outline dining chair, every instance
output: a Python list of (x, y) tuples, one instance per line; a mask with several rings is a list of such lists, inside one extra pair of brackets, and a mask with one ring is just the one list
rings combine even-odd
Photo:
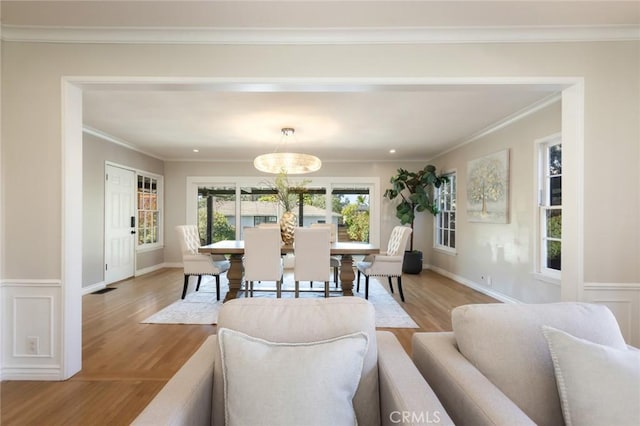
[[(330, 242), (333, 243), (337, 241), (337, 228), (335, 224), (331, 223), (314, 223), (309, 226), (312, 228), (323, 228), (330, 229)], [(330, 256), (330, 266), (333, 273), (333, 278), (336, 288), (338, 287), (339, 283), (338, 277), (339, 273), (339, 269), (341, 265), (340, 258), (336, 256)]]
[(189, 283), (190, 276), (198, 276), (196, 291), (199, 291), (201, 280), (203, 275), (210, 275), (215, 277), (216, 285), (216, 298), (220, 301), (220, 275), (228, 270), (230, 266), (230, 262), (222, 255), (214, 255), (202, 254), (198, 252), (198, 248), (201, 246), (199, 233), (196, 225), (180, 225), (175, 228), (179, 238), (181, 248), (184, 273), (184, 284), (181, 298), (185, 299)]
[(276, 295), (280, 299), (283, 274), (283, 262), (281, 256), (281, 248), (282, 242), (279, 228), (271, 227), (244, 228), (244, 276), (246, 296), (253, 296), (253, 285), (254, 281), (274, 281), (276, 284)]
[(330, 268), (330, 251), (331, 247), (330, 236), (330, 230), (326, 228), (307, 228), (297, 227), (294, 232), (294, 250), (295, 262), (294, 269), (295, 291), (295, 297), (299, 297), (299, 281), (320, 281), (324, 282), (324, 296), (329, 298), (329, 282), (327, 274)]
[(395, 292), (393, 289), (392, 276), (397, 278), (399, 292), (402, 302), (404, 302), (404, 298), (401, 279), (402, 273), (402, 267), (406, 245), (412, 231), (410, 227), (403, 226), (394, 227), (390, 236), (386, 252), (382, 252), (371, 256), (355, 264), (358, 270), (356, 291), (359, 292), (360, 277), (362, 273), (365, 277), (365, 299), (368, 299), (369, 287), (369, 276), (376, 276), (387, 277), (391, 293)]

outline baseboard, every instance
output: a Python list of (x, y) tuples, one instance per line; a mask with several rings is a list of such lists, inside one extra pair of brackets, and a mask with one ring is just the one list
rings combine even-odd
[(505, 303), (511, 303), (518, 304), (523, 302), (516, 299), (491, 289), (489, 289), (479, 284), (465, 278), (461, 276), (454, 274), (439, 267), (431, 265), (427, 265), (425, 269), (429, 269), (455, 281), (461, 284), (471, 288), (477, 291), (486, 295), (494, 298)]
[[(169, 266), (167, 265), (172, 265), (174, 264), (160, 263), (162, 264), (153, 265), (149, 267), (136, 270), (134, 276), (136, 277), (156, 271), (161, 269), (171, 267), (175, 267), (173, 266)], [(182, 264), (180, 264), (179, 267), (182, 267)]]
[(183, 263), (179, 262), (166, 262), (162, 264), (163, 266), (161, 267), (166, 268), (183, 268)]
[(1, 377), (3, 381), (9, 380), (24, 381), (59, 381), (64, 380), (61, 369), (54, 367), (26, 366), (22, 366), (18, 368), (7, 367), (9, 368), (3, 368)]
[(82, 295), (84, 295), (106, 288), (106, 285), (104, 281), (103, 281), (96, 283), (89, 286), (85, 287), (82, 288)]

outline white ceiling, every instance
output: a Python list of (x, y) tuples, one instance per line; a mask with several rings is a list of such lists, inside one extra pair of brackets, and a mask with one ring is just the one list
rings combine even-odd
[[(302, 85), (294, 90), (266, 89), (260, 86), (189, 85), (165, 86), (88, 86), (84, 93), (84, 122), (88, 128), (162, 159), (223, 159), (242, 161), (275, 149), (280, 140), (280, 127), (296, 127), (296, 149), (318, 155), (324, 162), (356, 158), (361, 161), (424, 160), (466, 141), (485, 129), (561, 90), (558, 86), (505, 85), (432, 86), (375, 84), (371, 85), (327, 86)], [(324, 30), (348, 38), (352, 31), (421, 30), (436, 28), (459, 31), (491, 28), (503, 31), (569, 28), (637, 27), (640, 22), (640, 2), (636, 1), (445, 1), (240, 1), (143, 1), (137, 2), (115, 1), (55, 2), (1, 1), (3, 39), (26, 37), (28, 32), (59, 29), (102, 30), (106, 28), (122, 30), (194, 28), (220, 31), (295, 30), (304, 37), (304, 30)], [(389, 148), (398, 150), (392, 157)], [(254, 33), (254, 38), (267, 33)]]

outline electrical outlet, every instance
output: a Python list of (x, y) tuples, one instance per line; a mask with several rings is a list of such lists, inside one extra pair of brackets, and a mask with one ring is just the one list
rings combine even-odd
[(487, 284), (488, 286), (492, 286), (492, 280), (491, 276), (487, 276)]
[(27, 336), (27, 353), (33, 355), (39, 355), (39, 337), (37, 336)]

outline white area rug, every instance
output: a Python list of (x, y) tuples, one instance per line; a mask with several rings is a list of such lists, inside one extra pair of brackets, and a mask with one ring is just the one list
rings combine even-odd
[[(215, 288), (215, 282), (212, 277), (203, 277), (201, 286), (198, 292), (193, 291), (195, 281), (193, 277), (186, 299), (175, 302), (146, 319), (141, 323), (176, 324), (216, 324), (219, 310), (228, 288), (225, 277), (221, 278), (221, 301), (216, 301)], [(376, 327), (403, 328), (418, 328), (418, 326), (404, 310), (398, 302), (375, 279), (370, 278), (369, 301), (374, 305), (376, 316)], [(299, 297), (323, 297), (323, 292), (301, 292)], [(275, 292), (258, 292), (254, 292), (254, 297), (275, 297)], [(293, 282), (285, 278), (284, 289), (293, 289)], [(282, 292), (282, 298), (294, 298), (293, 292)], [(361, 282), (361, 294), (354, 293), (358, 297), (364, 297), (364, 282)], [(321, 283), (314, 283), (314, 289), (320, 290), (323, 288)], [(274, 283), (266, 283), (266, 287), (274, 288)], [(308, 283), (301, 283), (301, 288), (308, 288)], [(253, 289), (259, 290), (260, 286), (257, 282)], [(338, 297), (339, 293), (333, 293), (331, 297)], [(244, 292), (239, 292), (239, 297), (244, 297)], [(332, 290), (335, 283), (331, 282)]]

